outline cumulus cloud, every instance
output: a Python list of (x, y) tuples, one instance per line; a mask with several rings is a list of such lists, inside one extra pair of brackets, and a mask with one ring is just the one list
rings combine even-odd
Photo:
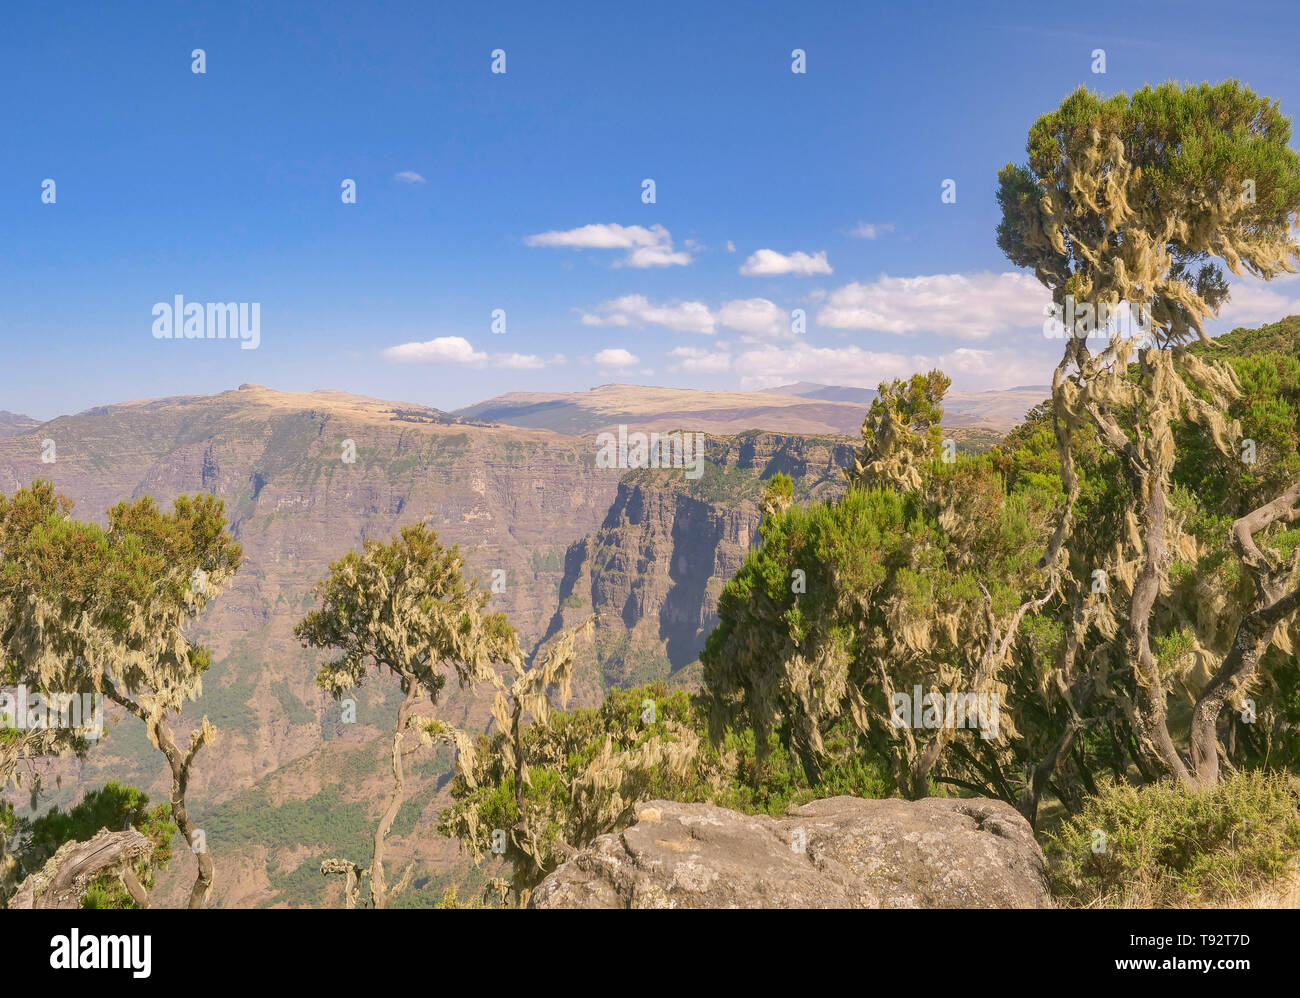
[(660, 325), (677, 331), (711, 336), (715, 331), (715, 319), (706, 304), (696, 301), (677, 302), (655, 305), (642, 295), (628, 295), (602, 304), (593, 311), (582, 315), (583, 325), (600, 326)]
[(425, 178), (419, 174), (413, 171), (401, 171), (395, 175), (395, 179), (401, 182), (411, 184), (422, 184), (426, 182)]
[(788, 346), (765, 346), (744, 351), (734, 359), (733, 368), (740, 376), (742, 385), (748, 388), (764, 388), (801, 380), (846, 386), (875, 387), (881, 379), (910, 375), (917, 368), (913, 359), (902, 354), (869, 351), (856, 347), (820, 347), (802, 343)]
[(535, 355), (512, 353), (489, 353), (475, 350), (464, 337), (448, 336), (421, 342), (412, 342), (391, 347), (382, 351), (383, 358), (393, 363), (410, 364), (442, 364), (480, 368), (489, 367), (514, 370), (535, 370), (554, 364), (563, 363), (563, 356), (557, 355), (547, 360)]
[(953, 377), (960, 390), (994, 390), (1026, 385), (1046, 385), (1050, 383), (1053, 368), (1059, 360), (1054, 343), (1050, 347), (1028, 350), (986, 350), (971, 348), (959, 348), (936, 357), (931, 367), (937, 367)]
[(876, 239), (880, 234), (894, 231), (894, 225), (890, 223), (877, 223), (859, 222), (850, 232), (852, 236), (869, 240)]
[(827, 260), (827, 255), (825, 251), (812, 254), (797, 251), (787, 255), (768, 249), (760, 249), (751, 255), (740, 268), (740, 274), (747, 276), (768, 276), (791, 275), (799, 276), (820, 275), (828, 275), (834, 273)]
[(743, 387), (761, 389), (800, 380), (842, 386), (874, 388), (883, 380), (906, 377), (938, 367), (950, 376), (961, 390), (1000, 389), (1022, 384), (1043, 383), (1050, 377), (1053, 361), (1045, 355), (1037, 361), (1023, 351), (990, 351), (962, 348), (940, 355), (910, 354), (868, 351), (857, 347), (823, 347), (799, 343), (791, 345), (768, 345), (747, 350), (733, 357), (731, 368), (739, 375)]
[(642, 268), (690, 264), (692, 258), (689, 253), (675, 250), (670, 232), (659, 223), (648, 228), (639, 225), (625, 226), (614, 223), (592, 224), (569, 230), (554, 230), (525, 237), (525, 245), (541, 247), (564, 247), (576, 249), (609, 249), (627, 251), (619, 265)]
[(982, 340), (996, 333), (1042, 327), (1050, 295), (1031, 275), (1018, 273), (983, 273), (971, 275), (947, 274), (902, 278), (883, 276), (871, 283), (853, 283), (832, 292), (816, 317), (819, 324), (832, 328), (866, 330), (902, 334), (925, 331), (961, 339)]
[(640, 363), (640, 359), (625, 349), (619, 348), (608, 348), (600, 351), (594, 355), (593, 360), (598, 366), (618, 369), (632, 367)]
[(1230, 285), (1230, 298), (1221, 310), (1219, 319), (1231, 326), (1275, 321), (1280, 318), (1300, 312), (1300, 297), (1284, 291), (1300, 291), (1295, 285), (1297, 277), (1289, 276), (1269, 282), (1257, 281), (1235, 282)]
[(723, 305), (717, 314), (719, 324), (741, 333), (744, 338), (756, 340), (776, 340), (792, 338), (793, 334), (789, 313), (773, 302), (762, 298), (733, 300)]
[(671, 370), (695, 373), (718, 373), (727, 371), (730, 367), (731, 355), (724, 351), (712, 351), (696, 347), (679, 347), (669, 351), (668, 356), (676, 362), (671, 366)]
[(628, 295), (610, 301), (582, 314), (581, 322), (588, 326), (626, 327), (656, 325), (682, 332), (712, 336), (719, 327), (735, 330), (747, 341), (768, 341), (793, 338), (789, 314), (774, 302), (763, 298), (739, 299), (727, 302), (715, 311), (703, 302), (688, 300), (655, 305), (642, 295)]

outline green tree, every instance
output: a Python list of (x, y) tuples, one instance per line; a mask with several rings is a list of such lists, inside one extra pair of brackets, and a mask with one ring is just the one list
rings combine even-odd
[[(515, 646), (514, 635), (503, 615), (484, 612), (490, 595), (463, 577), (464, 562), (457, 547), (444, 548), (427, 524), (407, 525), (388, 544), (368, 539), (360, 552), (353, 551), (330, 565), (330, 574), (313, 591), (321, 606), (307, 615), (294, 631), (305, 647), (335, 649), (340, 655), (320, 668), (316, 682), (337, 700), (363, 685), (372, 673), (387, 673), (397, 679), (403, 696), (396, 719), (391, 752), (393, 783), (389, 798), (373, 834), (371, 861), (365, 868), (348, 859), (325, 860), (321, 872), (346, 876), (345, 901), (352, 908), (361, 900), (361, 880), (370, 878), (368, 905), (383, 909), (410, 884), (410, 866), (390, 889), (384, 869), (385, 839), (405, 799), (404, 758), (431, 742), (426, 728), (434, 719), (420, 711), (436, 705), (449, 674), (454, 674), (462, 687), (497, 678), (491, 663), (501, 661)], [(409, 736), (416, 737), (415, 745), (405, 745)]]
[(524, 905), (532, 888), (562, 861), (600, 834), (629, 823), (633, 807), (654, 787), (687, 785), (686, 775), (696, 757), (698, 737), (681, 719), (685, 700), (672, 701), (661, 718), (657, 700), (641, 700), (634, 715), (627, 697), (613, 694), (598, 711), (557, 715), (550, 701), (553, 688), (562, 704), (568, 699), (577, 639), (589, 636), (595, 626), (593, 618), (561, 633), (541, 657), (528, 666), (518, 654), (510, 656), (515, 676), (513, 683), (499, 682), (493, 712), (498, 731), (490, 738), (482, 737), (471, 751), (467, 735), (436, 724), (428, 728), (432, 736), (453, 739), (460, 748), (452, 794), (458, 801), (442, 815), (440, 830), (463, 841), (477, 860), (490, 850), (511, 863), (516, 904)]
[[(1225, 302), (1228, 292), (1219, 261), (1234, 273), (1267, 279), (1298, 268), (1300, 248), (1291, 233), (1300, 204), (1300, 157), (1289, 148), (1290, 124), (1275, 103), (1234, 82), (1183, 88), (1171, 83), (1105, 99), (1080, 89), (1030, 128), (1027, 165), (1008, 165), (1000, 172), (998, 244), (1015, 264), (1033, 269), (1063, 315), (1075, 312), (1053, 380), (1053, 419), (1067, 503), (1045, 561), (1073, 608), (1067, 647), (1079, 649), (1104, 634), (1132, 671), (1132, 695), (1120, 696), (1145, 770), (1170, 774), (1191, 787), (1214, 784), (1219, 774), (1218, 722), (1224, 701), (1250, 684), (1278, 628), (1300, 601), (1293, 589), (1295, 567), (1268, 556), (1251, 538), (1298, 514), (1300, 494), (1288, 490), (1234, 521), (1230, 534), (1237, 558), (1253, 580), (1253, 591), (1229, 650), (1208, 646), (1190, 627), (1180, 634), (1216, 663), (1215, 676), (1201, 688), (1190, 722), (1186, 755), (1171, 735), (1169, 658), (1159, 639), (1160, 613), (1176, 562), (1197, 560), (1197, 537), (1187, 531), (1188, 511), (1171, 492), (1179, 427), (1193, 427), (1225, 457), (1235, 453), (1243, 433), (1226, 415), (1242, 389), (1233, 369), (1187, 348), (1190, 339), (1206, 339), (1203, 322)], [(1079, 550), (1069, 550), (1080, 493), (1075, 441), (1086, 426), (1112, 457), (1128, 491), (1124, 521), (1104, 545), (1089, 551), (1085, 577), (1077, 576)], [(1137, 331), (1094, 321), (1100, 310), (1118, 310), (1123, 302), (1150, 319)], [(1057, 675), (1067, 687), (1112, 685), (1103, 675), (1062, 660)], [(1098, 571), (1106, 585), (1088, 587)]]
[(913, 489), (919, 488), (924, 470), (935, 457), (941, 444), (942, 400), (952, 380), (936, 369), (926, 374), (916, 374), (907, 381), (895, 379), (881, 386), (865, 417), (862, 429), (863, 444), (851, 469), (846, 469), (845, 476), (851, 482), (868, 486), (891, 485)]
[[(1043, 584), (1036, 564), (1058, 493), (1033, 483), (1009, 495), (992, 457), (938, 456), (940, 404), (949, 380), (937, 371), (908, 381), (883, 384), (864, 425), (864, 450), (841, 501), (768, 515), (761, 527), (762, 547), (752, 551), (719, 598), (719, 621), (701, 656), (711, 706), (710, 731), (715, 742), (736, 725), (752, 729), (761, 758), (774, 737), (797, 753), (810, 784), (821, 782), (827, 760), (838, 761), (827, 737), (852, 722), (848, 754), (891, 760), (893, 787), (914, 797), (929, 794), (932, 780), (1015, 799), (1007, 770), (1016, 725), (1001, 709), (1021, 623), (1047, 601), (1035, 593)], [(973, 702), (999, 715), (981, 734), (957, 739), (954, 710), (968, 710)], [(930, 725), (922, 715), (934, 702), (910, 704), (918, 686), (926, 697), (941, 696), (944, 705)], [(901, 696), (911, 707), (907, 717), (899, 709)]]
[(233, 577), (242, 559), (241, 547), (227, 534), (223, 503), (209, 495), (177, 498), (171, 513), (164, 513), (149, 496), (108, 510), (106, 529), (70, 519), (71, 502), (55, 494), (49, 483), (37, 482), (0, 508), (0, 521), (10, 518), (0, 565), (0, 645), (15, 677), (40, 689), (60, 691), (95, 690), (144, 723), (150, 741), (165, 757), (171, 774), (171, 815), (196, 854), (198, 872), (188, 901), (191, 908), (203, 907), (211, 894), (214, 867), (202, 832), (188, 816), (186, 796), (195, 756), (216, 734), (205, 718), (182, 751), (167, 720), (202, 693), (202, 678), (212, 662), (208, 649), (190, 642), (185, 631)]

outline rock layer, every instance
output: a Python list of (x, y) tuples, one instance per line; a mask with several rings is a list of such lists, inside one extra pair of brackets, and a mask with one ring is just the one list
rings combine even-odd
[(622, 832), (603, 835), (551, 874), (532, 894), (530, 908), (1051, 908), (1045, 877), (1043, 856), (1025, 819), (1010, 805), (989, 799), (869, 800), (842, 796), (808, 803), (782, 818), (745, 815), (710, 805), (655, 801), (641, 807), (637, 822)]

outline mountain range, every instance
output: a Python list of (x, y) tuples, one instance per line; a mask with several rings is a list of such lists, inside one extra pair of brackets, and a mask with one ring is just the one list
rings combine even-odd
[[(455, 411), (454, 416), (522, 427), (543, 428), (562, 433), (593, 433), (628, 423), (655, 430), (685, 428), (726, 435), (756, 428), (795, 433), (858, 435), (865, 412), (877, 393), (873, 390), (801, 382), (756, 392), (709, 391), (614, 384), (601, 385), (586, 392), (560, 393), (519, 392), (504, 394)], [(975, 393), (949, 392), (945, 398), (945, 426), (978, 427), (1003, 433), (1022, 420), (1027, 411), (1050, 395), (1050, 388), (1044, 386)]]
[[(40, 423), (8, 415), (0, 442), (0, 492), (10, 493), (43, 477), (75, 501), (74, 516), (102, 523), (110, 505), (149, 493), (166, 507), (177, 494), (210, 492), (224, 500), (231, 529), (246, 557), (234, 582), (199, 622), (195, 636), (212, 648), (214, 661), (202, 695), (178, 729), (207, 715), (222, 735), (198, 762), (190, 799), (219, 864), (215, 902), (226, 906), (319, 904), (337, 900), (318, 866), (325, 854), (361, 857), (388, 780), (385, 759), (396, 703), (396, 687), (379, 680), (357, 692), (358, 723), (341, 724), (339, 708), (313, 685), (319, 660), (293, 639), (292, 627), (313, 605), (311, 590), (333, 561), (368, 538), (388, 539), (405, 523), (424, 519), (461, 552), (481, 587), (503, 570), (506, 592), (492, 596), (530, 645), (542, 644), (566, 622), (598, 614), (596, 637), (577, 670), (573, 703), (598, 704), (606, 687), (660, 679), (689, 684), (697, 674), (699, 650), (714, 625), (717, 595), (757, 538), (762, 481), (781, 470), (795, 477), (799, 500), (832, 497), (842, 488), (841, 468), (850, 463), (871, 393), (819, 385), (794, 385), (767, 392), (733, 393), (607, 385), (585, 393), (514, 393), (449, 413), (418, 403), (387, 402), (334, 391), (290, 393), (247, 384), (228, 392), (119, 403)], [(424, 872), (416, 885), (466, 876), (466, 861), (431, 827), (443, 805), (451, 761), (444, 751), (416, 771), (413, 790), (390, 839), (395, 862), (416, 861)], [(136, 721), (116, 722), (83, 762), (62, 759), (49, 769), (55, 804), (112, 778), (135, 782), (164, 800), (167, 787), (159, 757)], [(679, 470), (598, 469), (594, 432), (623, 422), (635, 429), (685, 429), (707, 433), (705, 473), (692, 481)], [(1046, 394), (1044, 388), (956, 397), (950, 431), (964, 446), (984, 446)], [(489, 720), (487, 699), (456, 689), (437, 708), (453, 724), (483, 728)], [(158, 884), (165, 903), (184, 887), (191, 858), (182, 850)]]
[(38, 421), (27, 416), (2, 410), (0, 410), (0, 437), (12, 436), (26, 432), (35, 428), (40, 425)]

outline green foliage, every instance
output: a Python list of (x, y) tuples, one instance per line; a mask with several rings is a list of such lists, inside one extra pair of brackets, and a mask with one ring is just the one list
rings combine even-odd
[(491, 596), (463, 578), (464, 563), (457, 547), (443, 548), (434, 531), (422, 523), (405, 526), (390, 543), (367, 539), (361, 552), (352, 551), (330, 566), (330, 575), (313, 590), (322, 607), (309, 613), (294, 630), (304, 646), (335, 649), (340, 656), (322, 667), (317, 677), (318, 684), (337, 699), (363, 684), (371, 669), (387, 669), (411, 685), (417, 686), (435, 702), (447, 678), (441, 670), (448, 666), (463, 684), (487, 677), (492, 653), (508, 646), (513, 637), (503, 615), (482, 612)]
[(788, 474), (778, 472), (769, 479), (765, 487), (762, 499), (762, 505), (765, 513), (770, 514), (782, 512), (791, 506), (794, 500), (794, 481)]
[[(661, 481), (666, 479), (684, 494), (706, 503), (718, 505), (731, 505), (747, 499), (756, 499), (760, 496), (763, 485), (756, 470), (726, 465), (703, 458), (700, 476), (696, 479), (685, 478), (681, 470), (650, 472)], [(632, 484), (642, 479), (629, 477), (624, 480)], [(638, 477), (644, 472), (634, 472)]]
[(278, 805), (273, 804), (262, 789), (257, 788), (243, 791), (224, 804), (203, 811), (203, 825), (208, 834), (209, 841), (227, 843), (230, 848), (243, 851), (253, 846), (272, 848), (287, 842), (313, 845), (321, 849), (360, 851), (368, 844), (370, 824), (364, 805), (343, 799), (337, 787), (328, 786), (309, 798), (283, 801)]
[(852, 722), (845, 759), (861, 753), (892, 768), (891, 787), (914, 794), (929, 793), (931, 779), (984, 787), (1005, 798), (1012, 792), (1004, 774), (1006, 737), (945, 753), (950, 731), (914, 732), (893, 723), (891, 706), (895, 691), (956, 692), (1006, 696), (1000, 663), (987, 650), (1019, 621), (1019, 606), (1033, 589), (1049, 516), (1059, 501), (1059, 485), (1045, 475), (1024, 475), (1008, 493), (1005, 475), (1015, 469), (1001, 453), (942, 461), (935, 448), (946, 377), (933, 373), (883, 385), (864, 426), (864, 446), (846, 494), (837, 502), (769, 512), (761, 527), (762, 547), (752, 551), (719, 598), (719, 621), (701, 656), (711, 709), (711, 735), (715, 741), (732, 728), (751, 728), (761, 755), (774, 737), (800, 756), (809, 783), (821, 783), (826, 761), (840, 761), (826, 736)]
[[(443, 812), (438, 830), (462, 840), (477, 858), (505, 844), (504, 858), (514, 867), (517, 884), (528, 890), (562, 861), (568, 850), (586, 845), (599, 834), (630, 821), (635, 801), (655, 797), (699, 799), (691, 793), (698, 779), (676, 774), (659, 760), (621, 770), (595, 793), (583, 795), (580, 780), (600, 761), (616, 753), (625, 758), (660, 739), (695, 747), (690, 700), (684, 692), (669, 694), (662, 684), (629, 691), (611, 691), (600, 707), (554, 713), (547, 724), (531, 724), (521, 732), (518, 751), (529, 773), (521, 799), (516, 791), (516, 771), (511, 754), (503, 751), (509, 737), (507, 730), (481, 737), (474, 756), (479, 762), (471, 781), (461, 774), (452, 779), (453, 805)], [(533, 841), (518, 844), (508, 833), (522, 821), (520, 803), (537, 828)]]
[(287, 680), (282, 678), (271, 685), (272, 692), (279, 701), (288, 721), (293, 724), (314, 724), (318, 721), (316, 714), (307, 708), (299, 698), (290, 690)]
[[(1055, 292), (1058, 305), (1068, 292), (1081, 301), (1148, 301), (1157, 324), (1178, 341), (1227, 299), (1227, 286), (1212, 256), (1222, 259), (1233, 272), (1267, 276), (1293, 269), (1299, 258), (1289, 236), (1290, 219), (1300, 206), (1300, 157), (1289, 147), (1291, 125), (1274, 100), (1257, 95), (1236, 81), (1185, 87), (1169, 83), (1103, 99), (1081, 87), (1029, 129), (1026, 166), (1007, 165), (1000, 173), (998, 245), (1016, 265), (1033, 269), (1038, 279)], [(1253, 184), (1253, 199), (1246, 197), (1245, 181)]]
[(236, 572), (243, 553), (226, 532), (223, 505), (212, 496), (177, 497), (172, 513), (163, 513), (149, 496), (109, 509), (107, 529), (69, 518), (70, 504), (46, 482), (38, 482), (9, 499), (0, 495), (0, 651), (22, 679), (44, 689), (104, 689), (135, 704), (151, 720), (195, 697), (211, 658), (204, 648), (189, 644), (182, 632)]
[[(459, 774), (451, 783), (454, 804), (442, 813), (438, 830), (461, 840), (477, 858), (493, 855), (494, 836), (505, 845), (504, 859), (512, 866), (517, 889), (528, 891), (563, 860), (570, 850), (583, 847), (599, 835), (621, 829), (633, 821), (638, 803), (653, 799), (711, 803), (748, 813), (784, 814), (794, 804), (838, 793), (882, 797), (886, 785), (878, 767), (861, 758), (845, 755), (841, 763), (828, 767), (823, 783), (811, 786), (796, 758), (774, 741), (759, 759), (751, 731), (730, 732), (716, 747), (706, 739), (707, 705), (698, 697), (656, 683), (634, 689), (609, 691), (601, 706), (554, 713), (546, 724), (531, 724), (521, 733), (520, 746), (528, 777), (520, 798), (503, 731), (480, 739), (474, 755), (478, 762), (472, 783)], [(538, 833), (521, 845), (513, 831), (520, 822), (520, 800)]]
[(1168, 780), (1138, 789), (1126, 784), (1104, 783), (1096, 796), (1088, 799), (1082, 812), (1066, 821), (1047, 843), (1056, 896), (1073, 906), (1176, 907), (1221, 906), (1240, 900), (1280, 875), (1300, 852), (1300, 781), (1289, 774), (1249, 772), (1231, 777), (1215, 787), (1194, 793)]
[(852, 469), (845, 471), (849, 482), (869, 487), (894, 484), (913, 489), (919, 487), (923, 467), (937, 457), (941, 441), (942, 400), (952, 380), (937, 369), (925, 374), (915, 374), (908, 382), (897, 379), (881, 384), (864, 420), (862, 431), (863, 445)]

